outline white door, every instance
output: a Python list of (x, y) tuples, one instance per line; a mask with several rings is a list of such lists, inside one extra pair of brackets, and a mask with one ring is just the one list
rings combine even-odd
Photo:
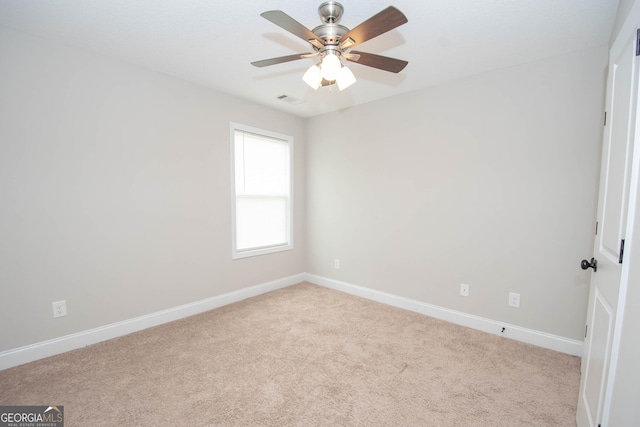
[(619, 298), (630, 184), (632, 152), (635, 134), (638, 84), (637, 34), (635, 30), (619, 34), (611, 49), (609, 60), (609, 74), (607, 84), (606, 120), (604, 132), (597, 222), (593, 258), (597, 264), (591, 271), (591, 284), (582, 368), (582, 373), (576, 419), (578, 427), (602, 425), (604, 405)]

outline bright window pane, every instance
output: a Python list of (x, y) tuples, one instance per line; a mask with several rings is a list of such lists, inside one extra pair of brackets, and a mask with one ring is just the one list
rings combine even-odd
[(236, 204), (237, 250), (239, 251), (254, 248), (266, 247), (280, 245), (284, 245), (288, 243), (286, 226), (287, 210), (287, 200), (283, 198), (255, 197), (238, 197)]
[(288, 193), (289, 185), (289, 148), (287, 142), (275, 140), (275, 141), (257, 137), (250, 134), (241, 134), (242, 140), (236, 144), (242, 147), (242, 152), (236, 161), (236, 174), (242, 174), (241, 179), (237, 180), (237, 184), (241, 183), (244, 187), (236, 186), (237, 194), (279, 194), (284, 195)]
[(232, 201), (235, 214), (233, 233), (234, 237), (233, 258), (239, 258), (289, 249), (293, 248), (292, 241), (291, 158), (293, 138), (231, 123), (232, 140), (234, 192)]

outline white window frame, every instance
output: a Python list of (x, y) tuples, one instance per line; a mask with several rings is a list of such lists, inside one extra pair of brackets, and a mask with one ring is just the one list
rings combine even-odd
[[(293, 241), (293, 217), (294, 209), (293, 196), (294, 140), (292, 136), (285, 135), (237, 123), (231, 121), (230, 126), (231, 180), (231, 212), (232, 234), (232, 259), (238, 259), (290, 250), (294, 248)], [(251, 133), (256, 135), (280, 140), (287, 143), (289, 151), (289, 188), (286, 231), (287, 244), (239, 250), (237, 248), (236, 200), (237, 198), (236, 192), (235, 165), (235, 135), (236, 131)]]

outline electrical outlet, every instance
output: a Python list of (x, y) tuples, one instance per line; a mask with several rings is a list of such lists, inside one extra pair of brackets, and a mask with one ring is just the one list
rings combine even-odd
[(520, 295), (521, 294), (517, 293), (510, 292), (509, 295), (508, 305), (515, 308), (519, 308), (520, 306)]
[(52, 303), (53, 311), (53, 316), (54, 318), (59, 317), (66, 316), (67, 314), (66, 300), (62, 300), (61, 301), (57, 301)]
[(469, 296), (469, 285), (467, 284), (461, 284), (460, 287), (460, 295), (465, 297)]
[(340, 269), (340, 260), (338, 259), (334, 259), (334, 268), (336, 269)]

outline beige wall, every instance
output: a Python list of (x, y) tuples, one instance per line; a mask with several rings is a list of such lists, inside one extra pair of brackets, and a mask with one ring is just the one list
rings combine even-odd
[(612, 33), (610, 39), (610, 45), (612, 45), (620, 31), (627, 17), (635, 4), (635, 0), (619, 0), (617, 12), (614, 22)]
[[(4, 202), (0, 215), (0, 299), (10, 301), (0, 313), (1, 351), (151, 313), (305, 271), (485, 317), (581, 340), (590, 277), (579, 269), (579, 261), (592, 252), (606, 55), (605, 49), (592, 50), (491, 73), (308, 120), (304, 120), (114, 60), (0, 28), (0, 196)], [(229, 130), (230, 120), (295, 136), (295, 250), (283, 253), (230, 261)], [(66, 299), (70, 315), (57, 319), (51, 317), (51, 301)], [(509, 291), (522, 293), (522, 307), (518, 310), (506, 306)], [(457, 295), (461, 282), (471, 284), (470, 298)], [(342, 269), (333, 270), (333, 258), (342, 260)]]
[[(307, 142), (308, 272), (436, 305), (577, 340), (583, 339), (590, 275), (579, 268), (580, 260), (592, 254), (602, 128), (606, 59), (604, 47), (494, 72), (308, 120)], [(508, 292), (521, 293), (521, 309), (507, 306)], [(470, 297), (459, 297), (460, 283), (470, 284)], [(333, 259), (341, 259), (341, 269), (333, 269)]]
[[(0, 28), (0, 289), (0, 351), (120, 321), (287, 276), (304, 272), (305, 254), (305, 201), (304, 194), (305, 120), (123, 63)], [(291, 135), (295, 137), (295, 249), (289, 252), (231, 261), (229, 125), (232, 121)], [(70, 315), (53, 320), (51, 302), (66, 299)]]

